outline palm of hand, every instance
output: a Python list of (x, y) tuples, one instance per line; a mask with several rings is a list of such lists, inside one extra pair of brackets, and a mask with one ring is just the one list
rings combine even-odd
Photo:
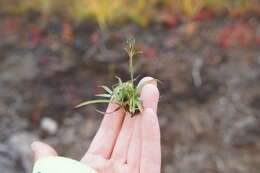
[[(111, 114), (104, 116), (101, 125), (88, 150), (80, 161), (93, 168), (99, 173), (160, 173), (161, 158), (160, 137), (160, 133), (157, 115), (156, 115), (159, 92), (155, 83), (145, 85), (141, 93), (144, 110), (141, 115), (137, 115), (132, 118), (123, 111), (125, 110), (120, 110)], [(57, 155), (56, 151), (46, 144), (35, 142), (32, 146), (36, 159), (46, 156)], [(110, 104), (108, 107), (107, 112), (115, 111), (116, 105)], [(141, 83), (152, 79), (148, 77), (142, 79)]]

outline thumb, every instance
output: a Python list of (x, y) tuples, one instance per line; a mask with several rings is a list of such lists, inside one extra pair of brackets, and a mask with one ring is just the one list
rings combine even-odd
[(33, 152), (34, 158), (35, 162), (36, 161), (41, 158), (43, 157), (50, 156), (56, 156), (58, 155), (56, 151), (51, 147), (47, 144), (41, 142), (35, 141), (37, 142), (33, 142), (31, 145), (31, 148)]

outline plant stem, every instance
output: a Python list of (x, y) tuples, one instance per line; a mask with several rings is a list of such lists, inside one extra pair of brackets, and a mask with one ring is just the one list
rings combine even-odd
[(134, 75), (133, 62), (133, 55), (130, 55), (129, 58), (129, 68), (131, 80), (131, 81), (133, 85), (134, 79)]
[(127, 41), (127, 45), (126, 50), (128, 54), (129, 58), (129, 69), (132, 85), (134, 82), (134, 73), (133, 62), (133, 58), (136, 53), (135, 50), (135, 41), (133, 37), (131, 36), (130, 36)]

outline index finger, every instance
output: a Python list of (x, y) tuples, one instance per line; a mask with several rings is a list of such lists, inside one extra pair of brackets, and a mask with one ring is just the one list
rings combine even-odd
[(83, 156), (82, 160), (86, 160), (88, 155), (88, 154), (95, 155), (99, 155), (106, 159), (110, 158), (111, 154), (120, 130), (122, 125), (123, 120), (125, 115), (124, 111), (121, 109), (117, 110), (119, 111), (114, 111), (117, 109), (118, 105), (114, 104), (109, 104), (109, 105), (106, 112), (112, 112), (114, 113), (104, 115), (104, 117), (101, 123), (100, 127), (93, 140), (88, 150), (84, 156)]
[(142, 150), (140, 168), (140, 173), (160, 173), (161, 165), (161, 153), (160, 134), (160, 130), (157, 116), (155, 112), (150, 108), (146, 108), (142, 115), (142, 125), (141, 129), (142, 137)]

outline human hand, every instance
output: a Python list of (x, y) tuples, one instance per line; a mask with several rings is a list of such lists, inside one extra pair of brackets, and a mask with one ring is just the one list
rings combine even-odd
[[(156, 115), (159, 96), (159, 92), (156, 85), (156, 81), (145, 85), (141, 92), (141, 97), (144, 109), (142, 113), (131, 118), (131, 116), (126, 114), (122, 109), (111, 114), (104, 116), (101, 125), (88, 150), (80, 161), (84, 163), (93, 168), (99, 173), (160, 173), (161, 159), (160, 130), (157, 115)], [(35, 142), (31, 145), (36, 160), (46, 156), (57, 156), (57, 152), (52, 148), (46, 144), (39, 142)], [(106, 112), (112, 112), (118, 106), (110, 103)], [(153, 78), (148, 77), (141, 79), (140, 83), (151, 80)]]

